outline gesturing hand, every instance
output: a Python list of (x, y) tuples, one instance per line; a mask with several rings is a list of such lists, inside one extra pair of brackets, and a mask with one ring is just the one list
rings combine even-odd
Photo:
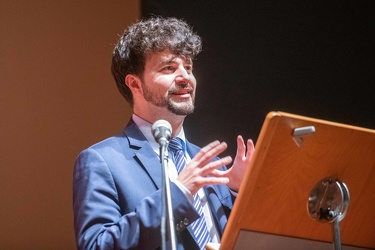
[(202, 148), (199, 152), (186, 166), (181, 172), (178, 177), (178, 179), (193, 195), (203, 186), (215, 184), (227, 184), (229, 188), (234, 191), (238, 191), (247, 169), (254, 151), (254, 145), (252, 140), (247, 140), (247, 146), (245, 146), (242, 136), (237, 136), (237, 153), (233, 164), (231, 168), (225, 171), (221, 171), (217, 169), (224, 165), (229, 165), (232, 161), (232, 157), (227, 156), (215, 161), (211, 161), (227, 148), (227, 144), (224, 142), (215, 141)]
[(229, 180), (228, 184), (227, 184), (230, 189), (234, 191), (238, 191), (245, 175), (245, 173), (250, 164), (251, 159), (254, 152), (254, 145), (252, 140), (248, 139), (246, 148), (242, 136), (237, 136), (237, 150), (235, 159), (231, 168), (226, 171), (221, 171), (217, 170), (212, 173), (217, 177), (221, 176), (222, 177), (227, 177)]
[[(230, 182), (230, 176), (222, 176), (218, 175), (214, 176), (211, 174), (215, 171), (218, 171), (217, 168), (231, 163), (233, 159), (229, 156), (220, 159), (216, 161), (211, 162), (214, 158), (224, 151), (227, 147), (227, 144), (223, 142), (221, 143), (218, 141), (214, 141), (209, 144), (201, 149), (198, 153), (185, 167), (181, 172), (178, 177), (178, 181), (184, 185), (191, 193), (193, 195), (201, 188), (204, 186), (214, 184), (226, 184)], [(206, 177), (210, 175), (213, 177)]]

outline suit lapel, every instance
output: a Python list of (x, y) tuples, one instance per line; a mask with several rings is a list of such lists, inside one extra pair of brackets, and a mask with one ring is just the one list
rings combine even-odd
[(124, 131), (125, 136), (128, 138), (129, 143), (129, 147), (134, 150), (134, 158), (137, 163), (147, 172), (150, 178), (154, 183), (157, 188), (160, 189), (161, 185), (162, 178), (161, 165), (159, 156), (157, 155), (149, 144), (147, 140), (132, 119), (126, 127)]

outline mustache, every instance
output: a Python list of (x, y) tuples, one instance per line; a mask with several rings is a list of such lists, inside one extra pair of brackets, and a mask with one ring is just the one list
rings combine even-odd
[(185, 91), (190, 91), (188, 92), (192, 93), (194, 92), (194, 88), (190, 86), (184, 86), (180, 87), (182, 86), (175, 87), (177, 86), (172, 86), (168, 91), (169, 94), (171, 94), (175, 92), (182, 91), (182, 90)]

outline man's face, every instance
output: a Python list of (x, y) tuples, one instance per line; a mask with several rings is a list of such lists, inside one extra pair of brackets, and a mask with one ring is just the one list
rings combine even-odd
[(143, 95), (146, 101), (151, 104), (160, 107), (166, 107), (168, 110), (177, 115), (187, 115), (193, 113), (194, 108), (196, 80), (192, 72), (193, 68), (191, 58), (179, 57), (167, 51), (152, 53), (146, 59), (145, 68), (142, 81)]

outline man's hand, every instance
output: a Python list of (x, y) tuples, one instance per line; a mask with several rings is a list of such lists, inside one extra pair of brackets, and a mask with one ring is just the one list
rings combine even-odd
[(237, 151), (235, 159), (233, 164), (231, 168), (226, 171), (221, 171), (217, 170), (212, 173), (217, 177), (220, 176), (229, 178), (228, 187), (232, 190), (238, 192), (239, 189), (246, 172), (246, 171), (250, 164), (251, 159), (255, 149), (252, 139), (247, 140), (247, 144), (246, 148), (242, 136), (237, 136)]
[(247, 148), (245, 145), (242, 136), (237, 136), (237, 151), (234, 163), (231, 168), (225, 171), (216, 170), (224, 165), (229, 165), (232, 161), (232, 157), (227, 156), (216, 161), (210, 162), (227, 148), (227, 144), (224, 142), (215, 141), (202, 148), (198, 154), (193, 158), (181, 172), (178, 177), (178, 181), (184, 185), (191, 193), (193, 195), (201, 188), (207, 185), (218, 184), (227, 184), (230, 189), (234, 191), (238, 191), (247, 169), (254, 151), (254, 146), (252, 140), (247, 140)]
[[(233, 159), (229, 156), (220, 159), (216, 161), (210, 162), (227, 148), (227, 144), (223, 142), (215, 141), (209, 144), (201, 149), (198, 153), (185, 167), (181, 172), (178, 177), (178, 181), (186, 187), (191, 193), (193, 196), (201, 188), (207, 185), (218, 184), (228, 184), (230, 180), (227, 176), (212, 175), (213, 171), (218, 171), (217, 168), (231, 163)], [(206, 176), (211, 175), (210, 178)]]

